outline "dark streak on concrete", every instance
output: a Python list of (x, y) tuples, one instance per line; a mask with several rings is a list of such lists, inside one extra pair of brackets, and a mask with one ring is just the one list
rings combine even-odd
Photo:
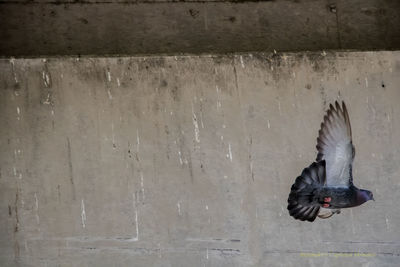
[(19, 189), (17, 189), (15, 197), (14, 209), (16, 222), (15, 223), (14, 231), (15, 233), (19, 231), (19, 220), (18, 209), (19, 193)]
[(60, 185), (57, 185), (57, 190), (58, 198), (58, 202), (62, 201), (61, 200), (61, 196)]
[(249, 168), (252, 180), (254, 183), (255, 178), (254, 180), (254, 173), (252, 167), (250, 167), (251, 166), (250, 164), (252, 164), (252, 142), (253, 144), (252, 136), (250, 136), (249, 141), (249, 157), (248, 155), (249, 160)]
[(320, 91), (321, 98), (323, 101), (323, 106), (324, 110), (327, 109), (327, 98), (324, 87), (321, 84)]
[(188, 166), (191, 180), (192, 184), (194, 181), (194, 176), (193, 171), (192, 160), (190, 152), (189, 151), (188, 162)]
[(74, 201), (76, 197), (75, 190), (73, 169), (72, 158), (71, 147), (70, 140), (67, 136), (67, 146), (68, 160), (69, 174), (70, 178), (70, 182), (72, 186), (72, 191)]
[(17, 234), (19, 230), (19, 217), (18, 210), (19, 194), (19, 190), (17, 186), (17, 190), (15, 196), (14, 210), (15, 214), (15, 221), (13, 237), (14, 239), (14, 259), (16, 264), (18, 265), (20, 251), (19, 244), (17, 236)]

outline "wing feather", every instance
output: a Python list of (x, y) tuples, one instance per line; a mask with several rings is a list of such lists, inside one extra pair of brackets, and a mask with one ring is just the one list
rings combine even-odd
[(352, 144), (352, 135), (350, 121), (346, 106), (344, 102), (342, 102), (342, 108), (336, 100), (334, 107), (331, 103), (320, 128), (316, 147), (318, 152), (317, 161), (326, 160), (326, 182), (328, 186), (349, 187), (352, 183), (351, 165), (354, 157), (354, 147)]

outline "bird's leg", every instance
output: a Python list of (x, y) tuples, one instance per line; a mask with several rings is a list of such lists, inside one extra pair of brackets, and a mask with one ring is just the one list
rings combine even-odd
[(323, 214), (318, 214), (318, 217), (322, 219), (326, 219), (331, 217), (331, 215), (332, 217), (334, 213), (331, 211), (328, 212)]
[(341, 213), (340, 209), (335, 209), (337, 210), (332, 210), (326, 213), (322, 213), (318, 214), (318, 217), (322, 219), (326, 219), (329, 218), (335, 214), (339, 214)]

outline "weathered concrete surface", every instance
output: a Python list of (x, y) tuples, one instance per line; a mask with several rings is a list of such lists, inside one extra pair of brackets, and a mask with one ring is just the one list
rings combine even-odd
[(220, 53), (250, 51), (311, 51), (327, 49), (384, 50), (400, 49), (400, 2), (396, 0), (337, 0), (333, 1), (309, 0), (293, 1), (285, 0), (252, 2), (244, 1), (205, 1), (173, 2), (165, 0), (143, 1), (108, 0), (70, 1), (24, 0), (18, 1), (0, 0), (0, 56), (34, 57), (44, 55), (117, 55), (198, 53)]
[[(51, 59), (17, 59), (0, 61), (0, 221), (0, 266), (380, 266), (398, 266), (400, 259), (400, 215), (397, 201), (400, 197), (400, 105), (400, 52), (280, 54), (273, 55), (247, 54), (234, 56)], [(370, 202), (329, 219), (308, 223), (296, 221), (288, 215), (286, 208), (289, 189), (295, 178), (316, 156), (315, 146), (318, 128), (328, 104), (337, 99), (345, 100), (349, 108), (356, 150), (354, 173), (356, 185), (373, 190), (377, 202)]]

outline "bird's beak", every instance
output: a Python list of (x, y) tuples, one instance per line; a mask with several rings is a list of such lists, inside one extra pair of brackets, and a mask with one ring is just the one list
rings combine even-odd
[(372, 200), (375, 201), (374, 197), (372, 197)]

